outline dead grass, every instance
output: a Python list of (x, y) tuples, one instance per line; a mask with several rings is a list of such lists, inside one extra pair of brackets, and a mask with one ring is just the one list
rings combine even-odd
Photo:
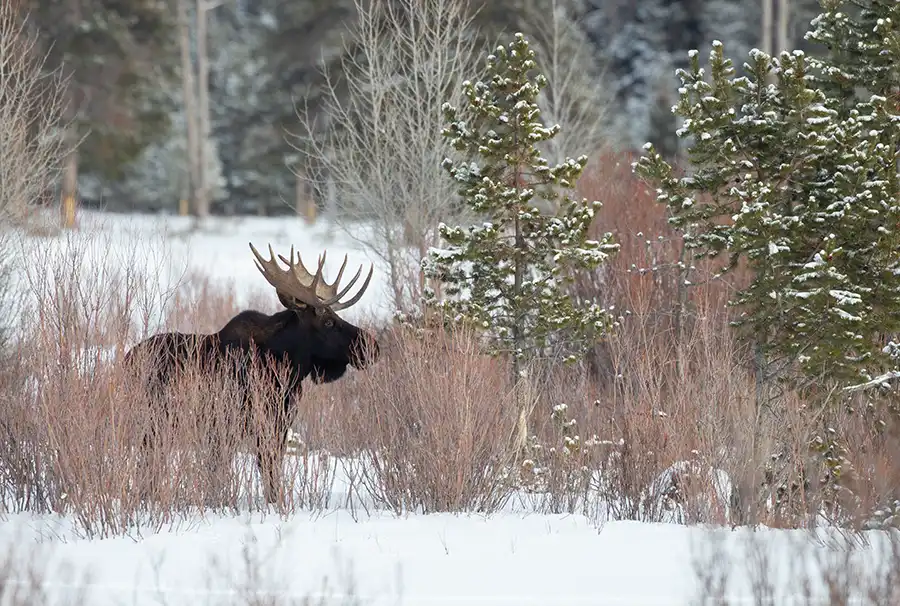
[(892, 606), (900, 601), (900, 536), (896, 533), (870, 533), (866, 536), (850, 536), (823, 530), (818, 532), (808, 531), (775, 537), (753, 532), (730, 536), (710, 533), (692, 545), (692, 559), (697, 585), (693, 604), (794, 604), (806, 606)]
[[(60, 606), (79, 606), (88, 604), (90, 576), (85, 573), (76, 576), (67, 565), (62, 567), (57, 565), (51, 573), (49, 564), (51, 560), (48, 547), (39, 545), (23, 547), (24, 542), (14, 542), (0, 558), (0, 604), (7, 606), (44, 606), (52, 604)], [(67, 587), (67, 597), (60, 596), (60, 586)]]

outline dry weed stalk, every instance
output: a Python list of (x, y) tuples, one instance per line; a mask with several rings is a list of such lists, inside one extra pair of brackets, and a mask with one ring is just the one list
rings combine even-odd
[(0, 604), (7, 606), (46, 606), (50, 605), (81, 606), (89, 603), (90, 574), (86, 572), (76, 575), (71, 565), (49, 566), (52, 561), (50, 550), (47, 546), (29, 541), (15, 539), (0, 558)]

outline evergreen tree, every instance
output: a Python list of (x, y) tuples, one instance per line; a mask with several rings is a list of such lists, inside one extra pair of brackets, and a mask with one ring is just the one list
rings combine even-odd
[[(440, 225), (440, 234), (449, 246), (442, 250), (432, 249), (424, 263), (426, 274), (444, 283), (444, 300), (430, 300), (452, 318), (470, 321), (490, 337), (494, 350), (513, 353), (513, 372), (517, 377), (521, 358), (539, 355), (556, 332), (565, 330), (573, 348), (610, 328), (610, 314), (596, 305), (579, 310), (564, 290), (576, 270), (597, 268), (615, 248), (608, 235), (600, 242), (587, 239), (587, 231), (600, 202), (577, 201), (556, 191), (572, 188), (588, 159), (584, 156), (552, 166), (539, 154), (539, 145), (557, 135), (559, 126), (544, 126), (536, 99), (547, 81), (537, 70), (533, 50), (520, 32), (508, 46), (500, 46), (488, 57), (485, 81), (465, 82), (464, 89), (472, 120), (462, 122), (459, 109), (446, 103), (444, 110), (449, 126), (442, 132), (464, 156), (481, 160), (455, 164), (447, 158), (442, 165), (459, 184), (461, 200), (485, 222), (471, 227)], [(555, 215), (542, 214), (534, 204), (541, 198), (559, 209)]]
[[(808, 59), (803, 52), (783, 53), (777, 59), (752, 51), (746, 77), (737, 78), (720, 42), (715, 42), (710, 57), (710, 80), (706, 79), (696, 51), (691, 52), (691, 68), (677, 72), (682, 84), (675, 112), (686, 121), (678, 136), (690, 140), (691, 174), (679, 178), (651, 145), (636, 166), (637, 172), (658, 186), (658, 200), (669, 206), (673, 224), (686, 230), (685, 243), (700, 255), (729, 257), (728, 269), (745, 259), (753, 278), (732, 302), (742, 310), (737, 322), (757, 344), (766, 361), (778, 357), (799, 362), (807, 376), (845, 379), (869, 377), (889, 362), (874, 342), (880, 333), (897, 331), (900, 302), (900, 270), (897, 260), (900, 202), (897, 178), (898, 129), (895, 109), (884, 95), (850, 102), (834, 88), (855, 69), (837, 53), (827, 60)], [(872, 56), (896, 66), (898, 60), (895, 18), (879, 22), (882, 41)], [(822, 29), (829, 19), (819, 18), (819, 38), (848, 41), (845, 28)], [(879, 1), (867, 3), (888, 18), (897, 7)], [(776, 84), (767, 86), (769, 71), (774, 71)]]
[(900, 36), (897, 29), (900, 18), (900, 4), (893, 0), (870, 0), (866, 2), (850, 3), (843, 0), (825, 0), (822, 4), (823, 11), (812, 21), (813, 29), (805, 35), (807, 40), (821, 44), (828, 50), (829, 56), (825, 63), (824, 72), (817, 82), (832, 95), (844, 101), (846, 109), (850, 109), (855, 102), (866, 100), (871, 94), (887, 97), (896, 96), (900, 83), (900, 65), (896, 62), (900, 52)]
[[(283, 211), (292, 209), (289, 176), (283, 157), (272, 163), (278, 172), (288, 173), (278, 179), (273, 179), (270, 168), (259, 161), (272, 145), (283, 144), (285, 134), (272, 127), (271, 123), (260, 116), (269, 106), (263, 91), (268, 82), (266, 72), (266, 54), (260, 50), (266, 31), (265, 18), (255, 12), (264, 9), (264, 2), (226, 4), (211, 11), (210, 34), (211, 65), (210, 72), (211, 128), (221, 162), (222, 188), (222, 204), (228, 211), (251, 212), (262, 209), (268, 213), (273, 207)], [(272, 186), (269, 182), (283, 180), (289, 182), (281, 188)]]
[(37, 2), (32, 0), (26, 4), (41, 35), (48, 59), (46, 65), (49, 70), (62, 68), (70, 77), (68, 89), (70, 97), (68, 106), (75, 126), (73, 140), (78, 141), (79, 163), (82, 172), (108, 179), (121, 178), (130, 161), (138, 157), (147, 145), (164, 137), (168, 128), (168, 115), (172, 108), (168, 101), (168, 87), (176, 82), (177, 44), (172, 12), (166, 3), (153, 0), (84, 0), (80, 3), (62, 2)]
[[(259, 42), (255, 51), (261, 60), (256, 82), (249, 82), (259, 102), (252, 115), (247, 116), (248, 127), (253, 129), (254, 150), (240, 163), (247, 179), (244, 183), (247, 193), (261, 206), (282, 206), (294, 198), (295, 179), (291, 168), (306, 156), (306, 149), (298, 153), (297, 146), (303, 147), (297, 136), (298, 113), (310, 112), (323, 131), (327, 129), (329, 118), (324, 111), (329, 93), (325, 75), (342, 82), (342, 59), (353, 52), (355, 41), (347, 36), (347, 25), (355, 19), (355, 0), (262, 0), (256, 4)], [(342, 97), (347, 92), (341, 88)]]
[[(825, 0), (822, 4), (822, 12), (812, 21), (813, 29), (805, 35), (807, 40), (824, 46), (829, 55), (826, 67), (816, 82), (832, 95), (842, 101), (840, 108), (845, 114), (851, 113), (857, 108), (862, 108), (872, 146), (877, 146), (882, 162), (878, 170), (867, 175), (873, 185), (879, 185), (885, 190), (884, 196), (897, 191), (896, 153), (900, 144), (896, 122), (900, 107), (900, 17), (900, 4), (894, 1), (872, 0), (861, 2), (848, 2), (844, 0)], [(894, 323), (885, 323), (881, 332), (892, 337), (884, 351), (894, 362), (894, 368), (883, 377), (896, 379), (897, 363), (900, 358), (900, 346)]]

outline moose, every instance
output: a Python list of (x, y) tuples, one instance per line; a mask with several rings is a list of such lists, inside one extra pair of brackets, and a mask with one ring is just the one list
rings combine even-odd
[[(255, 310), (246, 310), (239, 313), (214, 334), (193, 334), (170, 332), (156, 334), (135, 345), (125, 356), (126, 364), (141, 358), (149, 363), (150, 375), (142, 378), (153, 402), (165, 404), (164, 392), (185, 369), (189, 361), (196, 360), (203, 372), (230, 373), (242, 389), (242, 421), (246, 432), (251, 427), (249, 365), (260, 361), (263, 368), (286, 371), (289, 380), (267, 406), (272, 406), (267, 412), (273, 426), (257, 432), (257, 461), (267, 504), (276, 502), (289, 429), (296, 415), (297, 400), (302, 397), (302, 381), (308, 377), (318, 384), (339, 380), (350, 366), (362, 370), (377, 361), (380, 351), (377, 339), (370, 333), (340, 318), (336, 313), (357, 303), (369, 286), (374, 270), (372, 265), (360, 289), (352, 298), (342, 301), (361, 275), (362, 265), (351, 280), (341, 289), (340, 282), (347, 264), (347, 255), (333, 282), (327, 284), (322, 274), (327, 252), (320, 255), (315, 273), (310, 273), (291, 247), (290, 259), (277, 255), (287, 268), (280, 267), (270, 244), (268, 260), (250, 243), (255, 265), (275, 291), (285, 309), (271, 315)], [(144, 447), (149, 447), (159, 429), (153, 429), (145, 436)], [(159, 416), (165, 420), (170, 417), (167, 405)], [(271, 448), (270, 437), (274, 438), (275, 448)]]

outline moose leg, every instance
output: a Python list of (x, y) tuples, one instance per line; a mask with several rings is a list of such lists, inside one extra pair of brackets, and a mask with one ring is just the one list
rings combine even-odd
[(283, 496), (283, 462), (288, 434), (288, 427), (279, 413), (274, 423), (266, 430), (257, 432), (257, 463), (263, 487), (265, 499), (267, 504), (281, 503)]
[(279, 431), (258, 437), (257, 446), (257, 462), (263, 487), (266, 504), (280, 503), (283, 496), (283, 460), (287, 437), (287, 431)]
[[(143, 432), (143, 436), (138, 447), (138, 463), (134, 469), (145, 470), (152, 469), (151, 463), (158, 441), (158, 437), (156, 433), (152, 428), (148, 428)], [(143, 481), (139, 479), (139, 474), (134, 477), (133, 481), (137, 483), (137, 487), (140, 501), (145, 502), (152, 498), (156, 491), (155, 490), (154, 482), (155, 474), (151, 473), (146, 476), (146, 480)]]
[(140, 499), (145, 502), (159, 498), (161, 487), (158, 480), (166, 470), (168, 460), (163, 446), (165, 426), (169, 421), (169, 417), (165, 399), (167, 394), (162, 386), (155, 384), (148, 390), (148, 398), (150, 407), (147, 411), (138, 452), (138, 468), (145, 480), (134, 479), (138, 482)]
[(293, 420), (292, 408), (291, 404), (294, 397), (294, 392), (301, 379), (292, 373), (288, 387), (281, 394), (280, 398), (274, 398), (267, 403), (270, 407), (265, 412), (266, 421), (263, 425), (264, 430), (257, 429), (257, 461), (267, 504), (278, 503), (283, 503), (284, 496), (283, 463), (288, 438), (289, 428)]

